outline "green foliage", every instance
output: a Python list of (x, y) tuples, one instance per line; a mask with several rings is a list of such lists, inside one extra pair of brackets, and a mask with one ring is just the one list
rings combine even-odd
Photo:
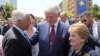
[(91, 11), (93, 16), (98, 18), (99, 20), (100, 18), (100, 7), (99, 6), (95, 4), (95, 5), (92, 6), (92, 11)]
[(13, 5), (11, 3), (7, 2), (3, 5), (4, 10), (6, 14), (6, 16), (4, 17), (6, 20), (10, 17), (11, 17), (12, 10), (14, 10), (15, 9)]

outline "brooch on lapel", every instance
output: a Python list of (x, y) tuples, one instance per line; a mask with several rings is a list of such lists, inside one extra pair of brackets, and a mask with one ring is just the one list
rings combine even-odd
[(64, 39), (62, 35), (58, 36), (59, 41), (62, 41)]

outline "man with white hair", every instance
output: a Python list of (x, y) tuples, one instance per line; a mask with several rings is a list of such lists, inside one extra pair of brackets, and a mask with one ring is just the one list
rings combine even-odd
[(59, 16), (60, 10), (59, 6), (55, 4), (51, 4), (49, 5), (48, 5), (44, 11), (45, 13), (46, 21), (44, 22), (42, 22), (37, 25), (38, 31), (38, 37), (37, 38), (33, 38), (33, 41), (31, 42), (33, 45), (38, 42), (39, 42), (39, 55), (37, 56), (67, 56), (67, 54), (69, 50), (68, 38), (69, 36), (67, 32), (68, 26), (66, 25), (62, 22), (58, 20)]
[(12, 28), (10, 28), (4, 36), (3, 42), (3, 46), (4, 56), (32, 56), (31, 53), (31, 46), (29, 40), (25, 34), (24, 35), (24, 30), (28, 29), (28, 28), (31, 23), (30, 17), (28, 13), (26, 11), (22, 10), (14, 10), (12, 14), (13, 24), (14, 24)]

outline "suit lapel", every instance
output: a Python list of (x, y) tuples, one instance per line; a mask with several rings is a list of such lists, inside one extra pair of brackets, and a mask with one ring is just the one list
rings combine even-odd
[[(46, 21), (46, 24), (44, 28), (45, 32), (44, 34), (46, 35), (46, 43), (48, 43), (48, 47), (49, 47), (49, 37), (50, 27), (48, 23)], [(50, 48), (48, 48), (48, 49), (49, 49)]]
[(45, 22), (44, 25), (43, 24), (41, 28), (40, 29), (40, 33), (41, 31), (40, 35), (41, 39), (45, 41), (45, 46), (46, 44), (45, 48), (46, 46), (48, 50), (50, 50), (49, 47), (49, 26), (48, 22)]
[(20, 42), (24, 42), (27, 46), (30, 46), (29, 42), (25, 39), (23, 35), (14, 27), (12, 28), (16, 36), (19, 40)]

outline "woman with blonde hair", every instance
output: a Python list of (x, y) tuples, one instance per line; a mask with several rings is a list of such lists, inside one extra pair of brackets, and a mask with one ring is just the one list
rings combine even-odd
[(96, 56), (95, 52), (92, 48), (91, 50), (91, 47), (87, 46), (89, 45), (86, 45), (88, 38), (89, 34), (89, 30), (85, 24), (81, 23), (76, 23), (72, 25), (71, 25), (68, 31), (69, 31), (70, 36), (69, 39), (71, 47), (69, 54), (69, 56)]

